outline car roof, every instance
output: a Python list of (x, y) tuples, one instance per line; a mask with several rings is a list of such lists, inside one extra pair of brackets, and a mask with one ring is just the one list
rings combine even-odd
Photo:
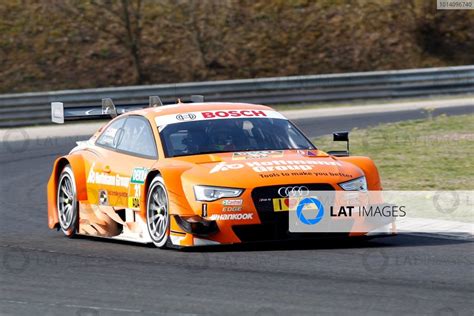
[(194, 112), (208, 111), (225, 110), (275, 110), (270, 107), (262, 105), (251, 104), (247, 103), (234, 103), (212, 102), (205, 102), (203, 103), (180, 103), (149, 108), (147, 108), (129, 112), (126, 114), (135, 114), (142, 115), (146, 117), (151, 120), (156, 117), (164, 115), (185, 113)]

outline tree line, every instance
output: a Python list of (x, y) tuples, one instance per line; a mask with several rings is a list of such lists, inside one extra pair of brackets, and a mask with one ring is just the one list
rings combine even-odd
[(2, 93), (177, 82), (345, 72), (474, 64), (474, 11), (438, 11), (434, 0), (381, 0), (377, 1), (319, 0), (132, 0), (47, 0), (36, 2), (25, 0), (4, 0), (0, 5), (0, 87)]

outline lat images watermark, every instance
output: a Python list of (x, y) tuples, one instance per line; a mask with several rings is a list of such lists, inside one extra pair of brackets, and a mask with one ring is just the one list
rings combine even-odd
[(473, 10), (474, 8), (474, 0), (437, 0), (437, 9), (440, 10)]
[(46, 149), (53, 149), (65, 147), (64, 151), (68, 151), (77, 145), (77, 141), (87, 141), (90, 137), (90, 135), (70, 136), (52, 135), (46, 136), (36, 135), (31, 130), (19, 128), (20, 129), (11, 129), (0, 131), (0, 152), (6, 152), (14, 154), (20, 154), (31, 150)]
[(33, 249), (17, 247), (2, 247), (0, 250), (0, 269), (2, 269), (9, 274), (17, 275), (25, 273), (34, 273), (35, 269), (42, 269), (45, 267), (55, 266), (58, 271), (70, 271), (73, 269), (83, 270), (81, 269), (91, 269), (95, 267), (103, 267), (104, 265), (116, 267), (114, 266), (121, 263), (106, 258), (89, 256), (74, 255), (74, 260), (71, 260), (71, 254), (67, 253), (54, 252), (44, 249)]
[(367, 273), (374, 274), (392, 273), (398, 269), (405, 267), (439, 265), (466, 266), (471, 266), (474, 261), (472, 254), (465, 254), (454, 259), (450, 258), (440, 258), (436, 260), (429, 254), (412, 253), (408, 254), (394, 251), (390, 249), (378, 248), (370, 248), (363, 252), (361, 255), (362, 266)]
[[(308, 191), (305, 196), (298, 196), (297, 191), (290, 197), (289, 228), (291, 232), (306, 233), (350, 233), (387, 234), (393, 233), (397, 230), (405, 232), (455, 235), (460, 237), (472, 238), (474, 230), (474, 191), (366, 191), (362, 188), (358, 191)], [(355, 179), (351, 185), (364, 187), (365, 180)]]

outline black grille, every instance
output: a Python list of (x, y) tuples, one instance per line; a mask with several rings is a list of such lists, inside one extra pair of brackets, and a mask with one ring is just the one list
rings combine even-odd
[(281, 198), (277, 191), (283, 187), (293, 187), (304, 186), (310, 191), (332, 191), (335, 189), (329, 184), (290, 184), (288, 185), (282, 185), (262, 187), (255, 188), (252, 192), (252, 198), (260, 219), (262, 223), (258, 225), (244, 225), (234, 226), (233, 229), (240, 240), (244, 242), (270, 240), (282, 240), (308, 238), (315, 238), (314, 234), (304, 233), (289, 233), (288, 228), (288, 211), (274, 212), (273, 198)]

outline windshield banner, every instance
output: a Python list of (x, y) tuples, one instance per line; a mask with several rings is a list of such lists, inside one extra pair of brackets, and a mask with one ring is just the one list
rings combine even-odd
[(240, 110), (213, 110), (197, 112), (190, 112), (175, 114), (159, 116), (155, 118), (157, 126), (164, 126), (170, 124), (187, 122), (194, 121), (212, 120), (221, 119), (248, 118), (261, 118), (282, 119), (286, 119), (283, 115), (278, 112), (271, 110), (261, 110), (244, 109)]

